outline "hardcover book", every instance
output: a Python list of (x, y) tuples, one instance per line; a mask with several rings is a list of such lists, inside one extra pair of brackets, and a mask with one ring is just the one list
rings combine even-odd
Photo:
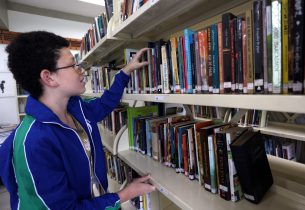
[(247, 131), (234, 141), (230, 146), (233, 158), (237, 172), (239, 176), (242, 188), (246, 199), (256, 204), (260, 202), (265, 194), (272, 185), (273, 183), (273, 179), (269, 164), (264, 147), (264, 143), (262, 140), (262, 136), (260, 132)]

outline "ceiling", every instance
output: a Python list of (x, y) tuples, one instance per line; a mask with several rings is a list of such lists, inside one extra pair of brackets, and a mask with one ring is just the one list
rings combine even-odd
[[(69, 16), (69, 19), (73, 18), (77, 21), (86, 22), (91, 21), (92, 23), (92, 18), (97, 16), (105, 11), (104, 6), (96, 5), (97, 4), (92, 4), (77, 0), (7, 0), (7, 5), (9, 10), (13, 10), (22, 12), (38, 14), (47, 14), (47, 16), (58, 16), (59, 13), (62, 16)], [(99, 1), (105, 1), (101, 0)]]

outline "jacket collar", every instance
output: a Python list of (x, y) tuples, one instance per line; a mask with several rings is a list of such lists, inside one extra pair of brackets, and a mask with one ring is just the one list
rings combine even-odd
[[(62, 122), (54, 112), (45, 105), (36, 99), (31, 96), (28, 96), (25, 109), (26, 114), (33, 116), (36, 120), (43, 122), (51, 122), (63, 124)], [(79, 115), (81, 115), (81, 111), (79, 103), (79, 97), (71, 97), (68, 102), (68, 106), (67, 108), (70, 113), (78, 119), (83, 118)]]

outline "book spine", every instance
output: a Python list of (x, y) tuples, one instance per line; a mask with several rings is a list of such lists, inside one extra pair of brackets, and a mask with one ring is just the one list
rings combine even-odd
[(213, 75), (212, 77), (213, 72), (212, 55), (212, 49), (211, 32), (211, 27), (208, 27), (207, 31), (208, 43), (208, 85), (209, 93), (213, 93)]
[(157, 88), (156, 86), (157, 90), (157, 93), (162, 93), (162, 82), (161, 78), (162, 72), (161, 73), (162, 63), (161, 51), (161, 47), (163, 43), (163, 41), (162, 40), (158, 40), (160, 41), (156, 42), (155, 49), (156, 47), (156, 76)]
[(288, 21), (289, 14), (288, 5), (288, 0), (282, 0), (282, 68), (283, 74), (282, 78), (283, 84), (283, 92), (284, 94), (288, 94), (288, 67), (289, 69), (288, 60), (288, 26), (289, 28)]
[(232, 93), (235, 93), (236, 91), (236, 74), (236, 61), (235, 54), (236, 50), (235, 41), (236, 37), (237, 19), (236, 17), (230, 21), (230, 25), (231, 43), (230, 56), (231, 54), (231, 74), (232, 88), (231, 86)]
[(220, 85), (219, 78), (219, 68), (218, 49), (218, 41), (217, 24), (213, 24), (211, 27), (211, 42), (212, 60), (212, 77), (213, 83), (212, 81), (213, 89), (213, 94), (219, 94)]
[(228, 167), (230, 184), (231, 200), (231, 201), (235, 202), (240, 200), (241, 199), (243, 194), (241, 188), (239, 178), (237, 174), (234, 162), (232, 156), (230, 145), (232, 143), (232, 139), (230, 133), (226, 133), (226, 141), (228, 160)]
[(190, 44), (191, 64), (192, 80), (192, 93), (196, 93), (196, 87), (195, 89), (197, 77), (196, 71), (195, 54), (195, 41), (194, 37), (195, 33), (194, 33), (192, 34), (191, 35), (192, 43)]
[(223, 15), (222, 16), (222, 32), (223, 38), (222, 36), (223, 42), (223, 57), (224, 77), (224, 92), (227, 93), (231, 93), (232, 84), (231, 71), (231, 42), (230, 23), (231, 19), (234, 17), (231, 13), (227, 13)]
[(303, 93), (304, 69), (304, 11), (304, 0), (295, 0), (294, 15), (294, 35), (293, 37), (295, 42), (294, 49), (294, 63), (293, 67), (294, 71), (293, 76), (293, 93), (296, 94), (301, 94)]
[(182, 137), (182, 146), (183, 156), (183, 160), (184, 172), (185, 176), (188, 176), (189, 169), (188, 154), (189, 153), (187, 139), (188, 137), (186, 133), (183, 133), (181, 139)]
[(226, 200), (231, 200), (230, 185), (229, 175), (228, 166), (228, 158), (226, 140), (226, 134), (224, 133), (216, 133), (216, 144), (217, 150), (218, 170), (219, 190), (219, 196)]
[(254, 93), (254, 82), (253, 63), (253, 46), (252, 39), (253, 41), (252, 30), (252, 10), (246, 10), (246, 18), (247, 36), (247, 71), (246, 75), (247, 81), (247, 93), (252, 94)]
[(267, 59), (268, 61), (267, 46), (268, 48), (267, 39), (267, 20), (266, 16), (267, 2), (269, 0), (262, 0), (262, 23), (263, 37), (262, 35), (263, 43), (263, 57), (264, 75), (264, 93), (268, 93), (268, 69), (267, 67), (268, 63)]
[(200, 57), (199, 40), (199, 34), (196, 32), (194, 35), (195, 51), (195, 60), (196, 68), (195, 66), (196, 81), (195, 92), (197, 93), (201, 93), (202, 91), (201, 87), (202, 87), (201, 70), (200, 61)]
[(177, 39), (178, 38), (174, 37), (170, 39), (171, 43), (171, 51), (172, 69), (172, 73), (173, 87), (174, 93), (180, 93), (180, 87), (179, 74), (178, 70), (177, 53)]
[(243, 77), (243, 92), (244, 94), (248, 93), (247, 88), (247, 70), (248, 72), (247, 65), (247, 29), (246, 22), (244, 19), (242, 22), (242, 59)]
[(289, 0), (288, 3), (289, 16), (288, 21), (288, 94), (293, 93), (293, 76), (294, 54), (294, 13), (295, 9), (294, 8), (295, 0)]
[(242, 25), (243, 19), (240, 17), (237, 18), (236, 31), (235, 44), (236, 48), (235, 52), (235, 56), (236, 68), (235, 66), (236, 72), (236, 92), (241, 93), (243, 93), (243, 48), (242, 36), (243, 32), (242, 29)]
[(201, 88), (203, 93), (208, 93), (208, 67), (207, 69), (208, 63), (207, 65), (208, 59), (208, 55), (207, 34), (207, 30), (203, 30), (198, 32), (199, 43), (200, 51), (200, 63), (202, 86)]
[(202, 147), (202, 154), (201, 152), (203, 163), (203, 168), (204, 170), (203, 175), (204, 187), (207, 191), (211, 192), (211, 180), (210, 171), (209, 154), (208, 140), (207, 131), (205, 130), (201, 130), (200, 137), (200, 139)]
[(181, 88), (181, 93), (184, 93), (185, 92), (184, 79), (184, 66), (182, 45), (182, 37), (179, 37), (178, 40), (178, 63), (179, 77), (179, 81)]
[(168, 61), (167, 63), (168, 58), (167, 54), (166, 47), (164, 44), (163, 46), (161, 46), (162, 65), (162, 72), (161, 72), (163, 76), (163, 93), (167, 94), (170, 93), (169, 78), (169, 74)]
[(223, 41), (222, 36), (223, 38), (222, 31), (222, 24), (221, 22), (217, 24), (218, 34), (218, 50), (219, 56), (218, 54), (219, 62), (219, 82), (220, 94), (224, 94), (224, 75), (223, 58)]
[(152, 79), (153, 75), (153, 64), (152, 49), (150, 48), (147, 52), (148, 68), (148, 79), (149, 89), (149, 93), (153, 93), (153, 83)]
[(195, 152), (195, 147), (194, 143), (193, 134), (194, 128), (189, 128), (188, 131), (188, 143), (189, 159), (189, 171), (188, 176), (190, 180), (194, 180), (195, 179), (196, 171), (197, 171), (196, 169)]
[(208, 148), (209, 158), (210, 168), (211, 186), (211, 192), (215, 194), (217, 193), (217, 183), (216, 166), (216, 161), (214, 149), (214, 145), (213, 134), (208, 136)]
[(277, 0), (273, 0), (271, 4), (272, 10), (272, 66), (273, 72), (272, 70), (273, 86), (273, 93), (278, 94), (282, 93), (282, 49), (281, 45), (282, 41), (281, 36), (281, 2)]
[(187, 83), (187, 87), (186, 92), (189, 93), (193, 93), (193, 88), (192, 71), (192, 66), (191, 61), (192, 63), (191, 56), (191, 45), (193, 42), (192, 36), (193, 32), (191, 30), (187, 29), (185, 29), (184, 32), (185, 45), (184, 45), (186, 56), (186, 65)]
[(267, 75), (268, 80), (267, 83), (268, 83), (267, 87), (268, 89), (268, 93), (272, 93), (273, 92), (272, 76), (272, 70), (273, 72), (272, 63), (272, 24), (272, 15), (271, 2), (270, 0), (266, 0), (266, 26), (267, 44), (267, 65), (268, 77)]
[(194, 123), (194, 132), (195, 148), (197, 164), (198, 177), (199, 183), (201, 186), (203, 183), (203, 173), (202, 154), (202, 147), (200, 139), (200, 134), (198, 130), (197, 131), (196, 126)]
[(263, 40), (262, 35), (263, 37), (262, 30), (262, 2), (259, 0), (257, 0), (253, 2), (253, 28), (254, 56), (254, 79), (255, 93), (260, 93), (264, 92), (264, 78), (263, 53)]

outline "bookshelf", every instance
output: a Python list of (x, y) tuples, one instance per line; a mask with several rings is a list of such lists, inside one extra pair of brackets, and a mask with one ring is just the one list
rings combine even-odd
[(257, 205), (250, 203), (244, 199), (236, 203), (230, 202), (208, 192), (195, 181), (190, 181), (188, 178), (181, 174), (177, 174), (174, 170), (163, 165), (151, 159), (150, 157), (144, 156), (136, 152), (127, 150), (118, 154), (120, 158), (133, 168), (140, 174), (151, 173), (152, 181), (159, 191), (171, 200), (182, 209), (229, 209), (242, 210), (246, 209), (250, 210), (265, 209), (287, 210), (291, 209), (303, 209), (305, 204), (304, 200), (298, 200), (294, 198), (295, 193), (289, 192), (280, 187), (274, 186), (272, 188), (265, 196), (262, 202)]
[(21, 122), (23, 118), (25, 115), (25, 109), (26, 101), (28, 96), (26, 95), (17, 95), (17, 102), (18, 118), (20, 122)]
[[(195, 181), (191, 181), (183, 175), (177, 173), (173, 170), (157, 162), (152, 159), (134, 151), (123, 149), (118, 146), (118, 157), (120, 158), (140, 174), (151, 173), (153, 183), (162, 194), (183, 209), (245, 209), (249, 210), (254, 209), (278, 209), (280, 210), (305, 209), (305, 180), (303, 176), (305, 172), (305, 166), (302, 164), (267, 155), (275, 181), (275, 183), (265, 196), (260, 204), (256, 205), (249, 202), (244, 199), (236, 203), (226, 201), (221, 198), (206, 191)], [(111, 32), (112, 36), (118, 39), (123, 44), (119, 46), (114, 50), (109, 49), (112, 54), (121, 54), (124, 47), (131, 43), (131, 41), (148, 39), (154, 41), (161, 38), (168, 39), (170, 35), (182, 34), (182, 29), (187, 28), (197, 30), (216, 22), (220, 21), (222, 13), (227, 12), (231, 12), (239, 14), (246, 9), (251, 8), (252, 1), (248, 0), (208, 0), (202, 1), (198, 0), (194, 0), (186, 2), (181, 0), (172, 1), (160, 0), (155, 1), (151, 0), (126, 20), (120, 24)], [(124, 94), (122, 99), (125, 101), (131, 101), (168, 103), (225, 107), (231, 108), (254, 109), (268, 111), (287, 112), (305, 114), (305, 95), (242, 95), (180, 94)], [(266, 127), (254, 128), (265, 134), (305, 141), (305, 127), (276, 123), (272, 122)], [(128, 131), (126, 128), (119, 139), (119, 142), (128, 142)], [(101, 94), (88, 94), (88, 96), (95, 97), (99, 97)], [(100, 59), (92, 54), (92, 60)], [(112, 61), (105, 57), (104, 63)]]

